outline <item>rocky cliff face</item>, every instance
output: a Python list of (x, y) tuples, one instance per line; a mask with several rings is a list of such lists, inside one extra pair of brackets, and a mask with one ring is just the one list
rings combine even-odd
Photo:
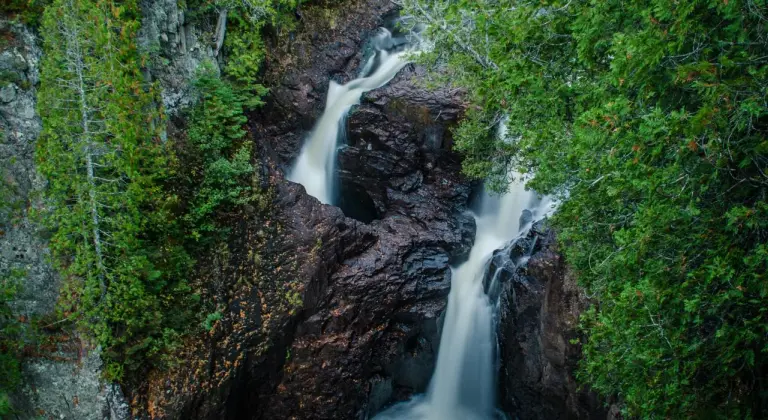
[(32, 315), (52, 311), (57, 295), (57, 280), (51, 268), (45, 261), (47, 249), (34, 223), (29, 220), (28, 213), (31, 206), (40, 204), (33, 196), (43, 188), (45, 182), (36, 172), (34, 162), (35, 144), (41, 130), (41, 122), (36, 112), (36, 87), (39, 82), (39, 64), (41, 53), (37, 37), (24, 26), (0, 19), (0, 39), (4, 40), (0, 47), (0, 131), (0, 157), (3, 181), (12, 194), (8, 199), (10, 207), (3, 210), (2, 221), (4, 225), (0, 237), (0, 269), (6, 272), (12, 268), (23, 268), (26, 272), (25, 288), (16, 304), (20, 313)]
[(572, 339), (580, 338), (577, 330), (578, 316), (587, 306), (588, 302), (558, 251), (553, 231), (548, 229), (545, 222), (538, 222), (525, 237), (518, 240), (505, 249), (495, 253), (489, 273), (498, 273), (497, 282), (492, 288), (489, 276), (486, 283), (492, 296), (499, 300), (498, 338), (500, 350), (499, 405), (514, 418), (525, 419), (605, 419), (608, 414), (594, 394), (579, 389), (573, 376), (580, 354), (579, 345), (570, 343)]
[[(379, 410), (386, 403), (426, 390), (438, 346), (440, 323), (450, 285), (450, 262), (468, 253), (474, 231), (474, 220), (465, 212), (470, 187), (459, 175), (458, 159), (445, 148), (447, 128), (462, 112), (459, 97), (452, 91), (430, 92), (415, 85), (418, 69), (408, 68), (385, 88), (370, 93), (348, 119), (348, 143), (340, 155), (342, 209), (321, 204), (297, 185), (284, 181), (283, 174), (323, 109), (329, 79), (352, 80), (363, 57), (364, 44), (394, 6), (388, 1), (354, 2), (329, 20), (327, 12), (319, 8), (302, 10), (303, 28), (289, 44), (273, 43), (265, 76), (274, 83), (267, 106), (252, 117), (252, 127), (266, 174), (276, 194), (271, 219), (280, 233), (268, 241), (269, 263), (242, 260), (258, 239), (231, 242), (226, 262), (219, 261), (218, 280), (231, 290), (226, 313), (214, 332), (190, 358), (195, 368), (183, 368), (152, 381), (145, 393), (147, 412), (153, 417), (214, 418), (303, 418), (322, 419), (363, 418)], [(264, 228), (255, 215), (234, 237), (255, 239)], [(286, 286), (302, 292), (302, 304), (292, 308), (280, 295)], [(249, 285), (238, 285), (242, 276), (255, 276)]]
[(152, 61), (148, 66), (144, 76), (151, 81), (158, 81), (161, 87), (161, 94), (165, 111), (170, 115), (174, 115), (195, 102), (195, 96), (191, 89), (190, 82), (203, 62), (208, 62), (218, 68), (217, 55), (210, 42), (214, 28), (206, 21), (191, 22), (187, 17), (186, 11), (179, 6), (180, 2), (176, 0), (142, 0), (140, 4), (142, 12), (142, 23), (139, 35), (139, 45), (142, 50), (149, 53)]
[[(35, 170), (35, 144), (41, 130), (41, 122), (36, 112), (36, 94), (39, 81), (39, 65), (41, 57), (40, 40), (29, 28), (0, 18), (0, 175), (4, 184), (10, 188), (9, 206), (0, 210), (0, 275), (18, 268), (24, 272), (23, 288), (13, 305), (15, 311), (24, 322), (42, 319), (53, 310), (59, 294), (58, 277), (48, 262), (49, 253), (45, 239), (45, 233), (29, 214), (34, 210), (42, 208), (40, 194), (46, 183)], [(40, 416), (85, 419), (115, 419), (126, 418), (128, 405), (123, 401), (119, 387), (101, 381), (101, 363), (97, 349), (77, 336), (65, 336), (43, 329), (40, 333), (40, 346), (29, 346), (23, 366), (24, 385), (14, 397), (13, 406), (20, 411), (17, 418), (36, 418)]]

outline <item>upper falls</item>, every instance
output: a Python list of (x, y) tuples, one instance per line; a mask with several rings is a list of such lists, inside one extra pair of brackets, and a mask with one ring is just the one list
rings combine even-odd
[(407, 64), (405, 47), (410, 44), (405, 37), (394, 37), (388, 29), (380, 28), (379, 33), (373, 40), (375, 54), (370, 57), (363, 68), (360, 77), (342, 85), (330, 80), (325, 110), (306, 141), (296, 162), (288, 176), (289, 180), (303, 185), (309, 194), (326, 204), (335, 204), (335, 176), (334, 171), (336, 159), (337, 145), (339, 139), (344, 137), (344, 126), (347, 113), (352, 106), (358, 104), (363, 93), (381, 87), (387, 83)]

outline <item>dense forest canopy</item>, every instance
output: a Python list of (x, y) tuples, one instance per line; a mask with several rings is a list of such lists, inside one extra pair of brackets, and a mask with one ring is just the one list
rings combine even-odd
[[(580, 381), (607, 396), (616, 395), (632, 416), (665, 418), (699, 417), (760, 418), (768, 411), (768, 278), (768, 33), (768, 4), (763, 0), (526, 1), (510, 0), (402, 0), (405, 13), (426, 24), (435, 48), (423, 59), (470, 93), (471, 104), (466, 119), (456, 131), (456, 148), (465, 154), (464, 170), (468, 175), (486, 179), (497, 189), (503, 189), (512, 169), (535, 176), (528, 185), (541, 193), (558, 195), (563, 201), (555, 220), (564, 250), (594, 306), (582, 319), (584, 359), (579, 372)], [(504, 118), (512, 141), (496, 139), (493, 128)]]

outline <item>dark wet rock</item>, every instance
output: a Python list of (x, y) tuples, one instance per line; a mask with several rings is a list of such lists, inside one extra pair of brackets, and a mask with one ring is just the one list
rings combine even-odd
[[(450, 152), (449, 129), (463, 109), (458, 92), (445, 90), (429, 91), (417, 85), (421, 70), (409, 65), (385, 87), (367, 93), (346, 119), (347, 142), (338, 155), (339, 192), (342, 209), (357, 220), (345, 219), (355, 233), (374, 239), (347, 240), (349, 252), (334, 252), (334, 243), (323, 240), (321, 250), (343, 258), (328, 258), (327, 274), (306, 285), (313, 299), (305, 300), (305, 312), (297, 325), (288, 358), (271, 393), (254, 394), (256, 419), (299, 418), (326, 419), (363, 418), (378, 411), (383, 405), (425, 390), (433, 369), (439, 341), (439, 321), (446, 304), (450, 285), (450, 263), (466, 257), (474, 236), (474, 219), (465, 211), (471, 187), (460, 173), (459, 159)], [(325, 105), (329, 76), (342, 83), (355, 78), (363, 57), (363, 45), (394, 7), (389, 1), (376, 0), (351, 6), (336, 20), (340, 25), (328, 32), (318, 31), (310, 45), (300, 41), (292, 46), (298, 64), (279, 75), (280, 83), (272, 90), (271, 101), (255, 118), (254, 130), (264, 143), (262, 154), (284, 169), (291, 163)], [(292, 223), (323, 226), (329, 206), (320, 206), (308, 214), (307, 209), (293, 210), (288, 206), (282, 211), (298, 215)], [(277, 75), (274, 58), (266, 74)]]
[[(392, 2), (386, 0), (355, 1), (340, 10), (334, 10), (333, 24), (329, 25), (327, 16), (318, 10), (303, 9), (305, 32), (297, 33), (291, 42), (275, 41), (267, 58), (266, 77), (272, 87), (269, 102), (254, 118), (254, 129), (270, 146), (271, 151), (279, 164), (287, 166), (296, 158), (305, 139), (324, 108), (330, 79), (342, 84), (356, 78), (369, 49), (364, 46), (397, 8)], [(404, 166), (410, 167), (421, 158), (420, 151), (444, 149), (451, 145), (446, 126), (454, 123), (465, 107), (459, 90), (446, 88), (434, 90), (427, 89), (420, 84), (425, 70), (409, 64), (387, 85), (364, 95), (359, 106), (354, 107), (347, 120), (348, 145), (361, 150), (348, 152), (355, 157), (371, 151), (370, 161), (382, 160), (379, 169), (395, 167), (405, 168), (397, 162), (405, 157), (409, 160)], [(406, 175), (396, 172), (383, 174), (388, 178)], [(391, 156), (383, 155), (374, 151), (385, 152)]]
[(310, 331), (322, 329), (327, 320), (312, 315), (327, 303), (326, 293), (332, 273), (345, 260), (353, 257), (374, 243), (377, 238), (366, 225), (345, 217), (338, 208), (324, 205), (306, 194), (301, 186), (274, 179), (275, 199), (266, 215), (256, 210), (247, 210), (233, 219), (231, 241), (201, 261), (197, 284), (214, 285), (215, 292), (208, 300), (220, 303), (221, 319), (215, 323), (209, 333), (192, 339), (178, 356), (184, 363), (170, 370), (154, 372), (145, 386), (134, 389), (132, 394), (137, 401), (134, 406), (150, 418), (225, 419), (257, 418), (271, 403), (270, 398), (284, 373), (283, 367), (296, 353), (293, 347), (299, 326)]
[(369, 223), (376, 219), (380, 219), (382, 214), (386, 211), (385, 202), (385, 198), (380, 195), (371, 195), (372, 192), (357, 183), (349, 182), (348, 178), (344, 178), (339, 181), (339, 192), (336, 205), (341, 208), (344, 214), (352, 218), (365, 223)]
[[(543, 222), (535, 223), (528, 235), (495, 254), (491, 264), (503, 274), (498, 277), (500, 317), (498, 328), (500, 349), (499, 404), (512, 418), (527, 419), (596, 419), (607, 418), (607, 412), (593, 393), (578, 388), (573, 375), (581, 354), (580, 346), (570, 341), (579, 337), (577, 327), (579, 314), (587, 307), (588, 302), (558, 251), (553, 232)], [(530, 259), (519, 260), (520, 255), (530, 255)]]
[(396, 177), (391, 180), (391, 184), (394, 188), (398, 189), (403, 192), (410, 192), (416, 189), (422, 184), (423, 180), (423, 175), (421, 171), (417, 171), (401, 177)]
[[(446, 183), (456, 182), (460, 159), (450, 152), (451, 140), (449, 128), (463, 112), (462, 92), (448, 88), (429, 90), (420, 85), (425, 70), (408, 64), (388, 85), (364, 94), (360, 105), (353, 107), (346, 120), (346, 141), (339, 152), (337, 161), (338, 183), (338, 200), (347, 214), (365, 222), (384, 217), (389, 212), (405, 211), (397, 206), (418, 199), (416, 191), (426, 179), (447, 176)], [(268, 104), (254, 115), (252, 126), (263, 148), (262, 152), (285, 170), (291, 165), (324, 108), (330, 78), (342, 84), (356, 77), (369, 49), (364, 46), (395, 9), (395, 4), (385, 0), (376, 0), (365, 2), (354, 2), (343, 10), (334, 11), (333, 25), (329, 26), (328, 17), (310, 9), (302, 9), (303, 25), (313, 34), (300, 33), (295, 35), (293, 42), (274, 41), (267, 60), (266, 79), (273, 81)]]
[[(284, 180), (284, 173), (324, 106), (329, 77), (342, 83), (356, 77), (366, 41), (395, 6), (388, 0), (350, 2), (329, 19), (325, 11), (303, 6), (301, 28), (289, 41), (271, 38), (264, 75), (273, 87), (264, 108), (251, 115), (250, 123), (264, 176), (276, 194), (268, 222), (256, 215), (238, 215), (226, 252), (203, 263), (206, 268), (199, 282), (220, 284), (226, 309), (209, 336), (197, 338), (182, 357), (190, 362), (167, 373), (160, 372), (133, 394), (145, 396), (140, 408), (152, 418), (259, 419), (341, 419), (364, 418), (391, 402), (425, 390), (433, 370), (439, 341), (440, 322), (450, 288), (450, 262), (466, 257), (474, 236), (474, 220), (466, 210), (470, 187), (460, 173), (459, 159), (447, 149), (448, 127), (458, 114), (457, 96), (416, 88), (412, 80), (418, 70), (408, 68), (393, 81), (403, 86), (389, 95), (405, 95), (398, 103), (375, 90), (348, 118), (349, 144), (339, 153), (341, 208), (321, 204), (297, 185)], [(286, 304), (285, 285), (300, 292), (301, 302), (297, 307)], [(273, 236), (261, 234), (267, 223), (277, 228)], [(422, 113), (414, 121), (412, 108)]]
[[(275, 219), (270, 221), (279, 225), (280, 236), (269, 243), (270, 263), (257, 266), (243, 257), (261, 248), (256, 239), (260, 221), (248, 222), (232, 236), (239, 238), (228, 246), (229, 260), (205, 265), (221, 265), (222, 270), (212, 270), (205, 282), (218, 281), (233, 289), (228, 310), (211, 335), (184, 357), (192, 362), (171, 373), (162, 373), (143, 394), (149, 395), (144, 407), (154, 407), (152, 418), (303, 418), (322, 419), (363, 418), (389, 402), (425, 390), (434, 367), (439, 340), (439, 323), (450, 287), (450, 259), (469, 246), (473, 231), (459, 224), (456, 214), (463, 210), (469, 188), (460, 183), (448, 185), (429, 178), (419, 190), (425, 203), (414, 203), (410, 211), (392, 212), (368, 225), (347, 217), (336, 207), (324, 205), (306, 194), (302, 186), (285, 181), (276, 173)], [(284, 283), (291, 282), (302, 294), (302, 304), (296, 312), (281, 304)], [(237, 280), (238, 276), (248, 275), (272, 267), (260, 280)]]
[[(357, 240), (351, 250), (352, 256), (345, 256), (331, 269), (327, 281), (309, 288), (317, 293), (310, 299), (305, 321), (298, 324), (290, 355), (273, 395), (260, 395), (259, 418), (360, 418), (379, 409), (389, 398), (400, 398), (425, 389), (432, 371), (439, 338), (438, 320), (445, 307), (450, 285), (450, 259), (454, 253), (463, 251), (471, 239), (463, 235), (471, 232), (461, 230), (455, 216), (463, 206), (455, 195), (466, 197), (469, 189), (461, 184), (446, 185), (427, 179), (421, 191), (425, 201), (401, 207), (402, 211), (393, 211), (367, 225), (350, 219), (346, 223), (355, 226), (355, 235), (369, 236), (375, 240)], [(333, 249), (333, 244), (324, 242), (321, 249), (327, 252)], [(296, 221), (306, 219), (303, 209), (301, 215)], [(431, 198), (428, 212), (426, 198)]]
[(519, 224), (520, 226), (524, 226), (532, 221), (533, 221), (533, 214), (530, 210), (526, 209), (524, 209), (519, 219)]
[(278, 37), (268, 40), (269, 46), (266, 61), (265, 79), (271, 88), (268, 104), (256, 112), (252, 121), (258, 137), (269, 143), (271, 155), (282, 165), (288, 165), (298, 154), (304, 140), (324, 108), (330, 79), (344, 83), (357, 77), (366, 43), (385, 22), (385, 16), (395, 10), (395, 4), (388, 0), (372, 0), (368, 1), (352, 1), (339, 8), (326, 9), (321, 6), (302, 7), (302, 29), (288, 37)]
[[(429, 176), (435, 177), (435, 173), (450, 173), (449, 178), (459, 171), (458, 158), (449, 151), (450, 142), (449, 127), (458, 115), (459, 97), (447, 95), (444, 90), (433, 91), (421, 90), (415, 87), (418, 70), (407, 66), (390, 84), (370, 92), (363, 97), (363, 103), (352, 111), (347, 120), (347, 145), (339, 151), (338, 162), (340, 183), (350, 189), (365, 189), (381, 214), (395, 210), (410, 197), (416, 197), (414, 193)], [(343, 187), (340, 194), (345, 194)]]

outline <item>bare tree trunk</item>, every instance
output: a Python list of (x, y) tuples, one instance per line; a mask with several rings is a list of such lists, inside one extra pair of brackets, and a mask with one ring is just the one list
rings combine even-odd
[(218, 56), (220, 49), (222, 48), (226, 32), (227, 17), (228, 13), (228, 9), (224, 7), (219, 13), (216, 29), (216, 45), (215, 49), (214, 56)]
[(97, 187), (94, 172), (94, 146), (89, 124), (91, 109), (88, 104), (84, 71), (84, 59), (81, 45), (79, 27), (64, 27), (64, 34), (67, 44), (66, 51), (70, 68), (76, 77), (76, 88), (79, 101), (82, 133), (86, 163), (86, 168), (89, 196), (89, 203), (91, 219), (94, 250), (97, 258), (97, 267), (102, 300), (106, 293), (105, 265), (103, 256), (100, 226), (100, 219), (96, 194)]

